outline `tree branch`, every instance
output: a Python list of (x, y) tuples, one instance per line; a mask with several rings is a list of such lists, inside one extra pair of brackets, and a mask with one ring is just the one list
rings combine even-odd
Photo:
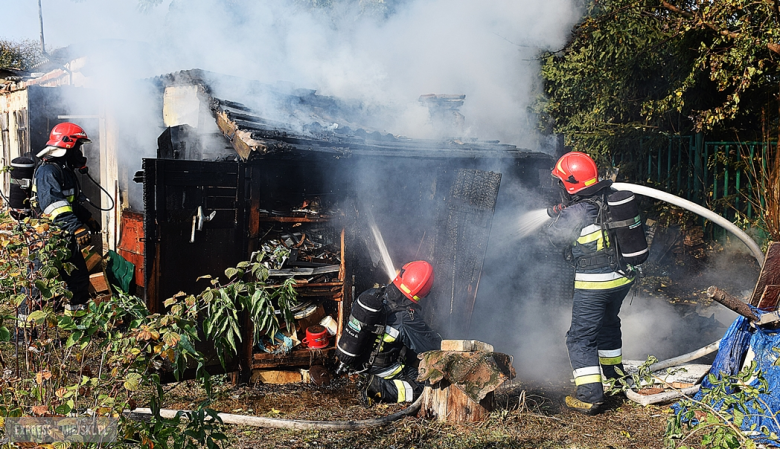
[[(736, 39), (740, 37), (740, 33), (732, 31), (719, 29), (718, 27), (711, 23), (700, 19), (697, 21), (702, 25), (721, 35), (732, 39)], [(680, 15), (688, 19), (697, 19), (696, 15), (690, 12), (677, 7), (667, 2), (662, 0), (661, 5), (669, 11)], [(770, 51), (779, 55), (780, 55), (780, 44), (776, 43), (766, 43), (766, 48)]]

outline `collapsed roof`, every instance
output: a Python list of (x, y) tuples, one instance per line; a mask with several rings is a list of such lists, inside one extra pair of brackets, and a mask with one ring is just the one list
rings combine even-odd
[[(202, 101), (206, 101), (219, 129), (244, 162), (270, 154), (320, 152), (339, 157), (363, 154), (377, 156), (446, 158), (456, 157), (467, 158), (511, 159), (531, 157), (550, 157), (545, 154), (522, 149), (495, 141), (480, 141), (476, 139), (449, 139), (441, 140), (413, 139), (378, 130), (383, 125), (382, 118), (388, 112), (385, 108), (318, 95), (315, 90), (297, 89), (282, 85), (273, 86), (225, 75), (221, 75), (196, 69), (164, 75), (153, 80), (163, 89), (179, 86), (195, 86)], [(425, 95), (426, 103), (431, 103), (429, 95)], [(243, 102), (234, 101), (238, 96)], [(458, 96), (461, 102), (464, 96)]]

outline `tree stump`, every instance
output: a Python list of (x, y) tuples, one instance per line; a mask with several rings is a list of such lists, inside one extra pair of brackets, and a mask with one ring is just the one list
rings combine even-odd
[(457, 423), (477, 422), (485, 420), (493, 409), (494, 403), (494, 393), (490, 392), (478, 403), (474, 401), (459, 389), (446, 380), (442, 380), (430, 386), (425, 387), (420, 411), (417, 416), (428, 419), (436, 419), (440, 422)]
[(444, 340), (441, 345), (442, 350), (425, 352), (417, 356), (420, 360), (418, 381), (425, 381), (429, 383), (422, 392), (421, 407), (418, 416), (430, 419), (436, 419), (440, 422), (459, 423), (478, 422), (486, 419), (494, 406), (494, 392), (505, 380), (514, 378), (515, 372), (511, 364), (511, 357), (505, 354), (493, 352), (493, 347), (486, 343), (469, 340)]

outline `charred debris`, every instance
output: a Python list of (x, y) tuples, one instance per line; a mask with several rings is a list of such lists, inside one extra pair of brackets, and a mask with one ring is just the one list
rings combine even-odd
[[(476, 300), (499, 188), (545, 189), (552, 157), (501, 143), (462, 139), (426, 140), (401, 137), (358, 124), (380, 124), (385, 111), (318, 95), (314, 91), (285, 89), (193, 69), (153, 79), (159, 89), (166, 128), (158, 138), (158, 158), (146, 158), (135, 178), (143, 187), (143, 214), (129, 215), (143, 221), (143, 273), (136, 279), (152, 311), (162, 310), (164, 300), (180, 291), (193, 292), (198, 289), (195, 279), (206, 274), (218, 275), (261, 248), (284, 256), (271, 278), (295, 277), (300, 301), (295, 332), (288, 333), (294, 347), (279, 351), (274, 340), (263, 345), (245, 340), (240, 365), (246, 375), (253, 369), (308, 368), (325, 360), (332, 354), (335, 337), (324, 347), (309, 350), (299, 343), (309, 327), (330, 317), (340, 333), (355, 296), (375, 283), (388, 283), (366, 217), (373, 214), (396, 266), (420, 258), (434, 263), (436, 282), (425, 307), (443, 336), (467, 333)], [(456, 110), (463, 96), (424, 96), (433, 120), (454, 120), (455, 130), (462, 116)]]

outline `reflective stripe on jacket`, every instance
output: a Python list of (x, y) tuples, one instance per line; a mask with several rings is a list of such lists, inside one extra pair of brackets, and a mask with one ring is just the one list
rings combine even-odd
[(32, 190), (37, 203), (37, 208), (65, 230), (72, 233), (90, 218), (91, 213), (78, 203), (79, 191), (78, 182), (75, 173), (62, 162), (56, 161), (48, 161), (42, 163), (35, 171)]
[[(575, 262), (581, 258), (589, 258), (607, 254), (605, 250), (611, 246), (608, 236), (599, 223), (599, 215), (600, 209), (598, 205), (588, 201), (581, 201), (564, 208), (561, 212), (551, 223), (547, 232), (553, 243), (560, 247), (570, 245), (571, 254)], [(610, 266), (591, 267), (578, 265), (576, 268), (574, 288), (587, 290), (610, 289), (631, 283), (633, 279), (616, 272)]]

